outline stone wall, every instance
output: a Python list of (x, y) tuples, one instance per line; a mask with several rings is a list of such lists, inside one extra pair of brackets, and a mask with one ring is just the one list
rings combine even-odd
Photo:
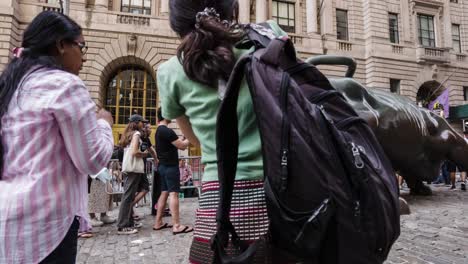
[[(339, 54), (353, 57), (358, 61), (358, 67), (354, 78), (370, 87), (389, 90), (389, 78), (401, 80), (401, 93), (414, 100), (420, 85), (425, 81), (433, 79), (442, 82), (452, 74), (446, 85), (451, 87), (450, 99), (453, 105), (468, 103), (463, 100), (463, 86), (468, 86), (468, 62), (465, 54), (468, 48), (468, 1), (460, 0), (456, 3), (452, 3), (448, 0), (429, 1), (437, 6), (435, 9), (419, 0), (411, 1), (389, 0), (338, 0), (328, 1), (314, 0), (296, 0), (296, 32), (292, 34), (299, 56), (303, 59), (320, 54)], [(164, 5), (157, 0), (153, 1), (152, 15), (136, 15), (119, 12), (119, 0), (106, 5), (106, 0), (91, 1), (81, 0), (71, 0), (70, 16), (83, 26), (83, 32), (89, 49), (81, 76), (88, 86), (92, 97), (101, 104), (105, 96), (107, 83), (119, 67), (128, 64), (135, 64), (144, 68), (154, 75), (158, 65), (175, 54), (179, 42), (177, 36), (170, 30)], [(0, 72), (11, 56), (10, 50), (19, 44), (22, 31), (35, 15), (46, 9), (56, 10), (57, 7), (38, 0), (19, 1), (13, 0), (2, 0), (0, 4)], [(443, 56), (434, 60), (424, 58), (421, 54), (426, 51), (418, 45), (416, 18), (418, 11), (435, 15), (437, 46), (444, 49)], [(336, 39), (336, 8), (348, 10), (349, 33), (350, 41), (340, 41)], [(400, 44), (391, 44), (389, 40), (388, 25), (388, 12), (399, 14)], [(451, 36), (448, 31), (452, 23), (461, 24), (462, 54), (455, 54), (451, 49)], [(307, 3), (316, 5), (319, 12), (317, 32), (308, 32)], [(250, 5), (242, 4), (247, 9), (243, 15), (255, 22), (259, 1), (270, 6), (272, 0), (250, 0)], [(326, 75), (332, 77), (342, 77), (345, 71), (345, 67), (320, 66)], [(433, 75), (434, 66), (439, 73)]]
[[(0, 72), (2, 72), (12, 56), (12, 51), (14, 47), (18, 47), (20, 45), (21, 37), (21, 33), (19, 27), (19, 22), (17, 19), (17, 8), (15, 10), (16, 2), (11, 1), (9, 6), (4, 5), (0, 4)], [(2, 0), (5, 1), (10, 1), (8, 0)]]

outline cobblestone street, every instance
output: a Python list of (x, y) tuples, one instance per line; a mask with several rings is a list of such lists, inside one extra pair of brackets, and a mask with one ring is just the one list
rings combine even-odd
[[(404, 190), (402, 195), (409, 203), (412, 213), (401, 217), (401, 235), (391, 252), (387, 264), (401, 263), (416, 264), (423, 263), (432, 264), (468, 264), (468, 192), (461, 192), (458, 185), (456, 191), (449, 191), (447, 186), (432, 186), (435, 195), (428, 197), (411, 197)], [(169, 228), (159, 232), (152, 230), (153, 218), (150, 214), (149, 206), (136, 208), (139, 215), (144, 215), (143, 227), (138, 234), (126, 236), (120, 236), (116, 234), (117, 229), (115, 224), (94, 229), (95, 237), (86, 239), (79, 239), (79, 251), (77, 259), (78, 264), (142, 263), (159, 263), (164, 264), (187, 263), (192, 233), (174, 236)], [(193, 225), (197, 202), (197, 198), (185, 199), (181, 204), (181, 223)], [(116, 216), (117, 210), (113, 210), (112, 215)], [(171, 218), (164, 218), (168, 223)]]

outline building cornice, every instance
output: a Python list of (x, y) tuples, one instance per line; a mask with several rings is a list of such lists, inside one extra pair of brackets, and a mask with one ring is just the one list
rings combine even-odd
[(443, 1), (433, 0), (411, 0), (410, 4), (411, 3), (413, 5), (424, 6), (437, 8), (445, 6)]

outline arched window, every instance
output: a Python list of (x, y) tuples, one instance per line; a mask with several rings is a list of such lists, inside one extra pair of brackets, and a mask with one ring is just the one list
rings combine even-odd
[(139, 66), (132, 65), (130, 66), (125, 66), (118, 70), (114, 77), (110, 79), (107, 87), (107, 91), (105, 103), (105, 107), (111, 112), (114, 118), (115, 125), (114, 129), (117, 129), (128, 123), (128, 118), (133, 114), (139, 114), (149, 120), (152, 125), (156, 125), (157, 107), (157, 90), (155, 81), (151, 74)]

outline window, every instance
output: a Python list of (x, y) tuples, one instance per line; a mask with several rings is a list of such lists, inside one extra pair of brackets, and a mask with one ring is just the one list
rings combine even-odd
[(401, 81), (397, 79), (390, 79), (390, 91), (393, 93), (400, 94), (400, 83)]
[(461, 53), (461, 49), (460, 32), (460, 25), (456, 24), (452, 24), (452, 46), (455, 52), (460, 53)]
[(458, 0), (450, 0), (451, 3), (458, 3)]
[(288, 32), (295, 32), (295, 3), (290, 2), (278, 1), (272, 1), (272, 17), (279, 25), (282, 29)]
[(463, 89), (463, 91), (464, 101), (468, 101), (468, 86), (464, 86)]
[(389, 26), (390, 42), (393, 43), (398, 44), (399, 42), (399, 33), (398, 18), (398, 14), (393, 13), (389, 13)]
[(109, 82), (107, 88), (107, 94), (105, 104), (105, 108), (109, 110), (114, 118), (116, 125), (124, 125), (128, 123), (128, 119), (132, 114), (136, 113), (141, 115), (150, 121), (151, 124), (156, 124), (156, 116), (157, 94), (156, 83), (153, 78), (148, 72), (137, 66), (126, 66), (118, 71), (114, 77)]
[(121, 11), (124, 12), (136, 14), (141, 14), (150, 15), (151, 13), (151, 0), (122, 0), (121, 5)]
[(424, 15), (422, 14), (418, 14), (418, 17), (419, 41), (422, 46), (431, 47), (435, 47), (435, 33), (434, 29), (433, 16)]
[(337, 33), (337, 39), (342, 40), (349, 40), (348, 31), (348, 19), (347, 12), (346, 10), (336, 9), (336, 13)]

